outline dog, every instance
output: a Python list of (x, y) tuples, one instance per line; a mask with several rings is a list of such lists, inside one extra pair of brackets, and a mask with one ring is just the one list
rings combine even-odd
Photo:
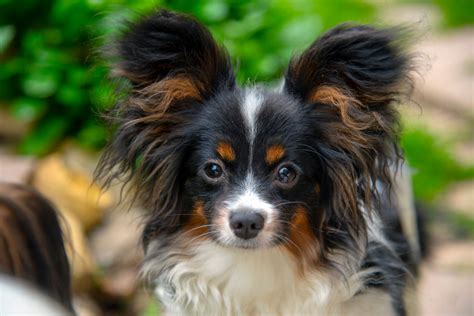
[(25, 185), (0, 182), (0, 293), (2, 293), (2, 299), (0, 303), (0, 312), (13, 313), (60, 315), (73, 315), (72, 293), (70, 267), (64, 244), (64, 239), (60, 224), (60, 218), (53, 205), (49, 201), (33, 188)]
[(98, 165), (97, 176), (106, 186), (118, 180), (134, 190), (130, 194), (149, 210), (142, 236), (145, 253), (142, 274), (169, 315), (404, 315), (410, 314), (419, 258), (415, 212), (409, 191), (409, 177), (402, 164), (402, 153), (398, 146), (399, 124), (396, 106), (412, 87), (413, 58), (403, 46), (403, 28), (381, 29), (366, 25), (342, 24), (328, 31), (288, 63), (281, 90), (274, 91), (258, 85), (243, 87), (237, 85), (231, 61), (226, 50), (216, 42), (206, 28), (189, 15), (160, 10), (129, 25), (113, 46), (113, 74), (128, 81), (128, 93), (108, 115), (113, 134)]

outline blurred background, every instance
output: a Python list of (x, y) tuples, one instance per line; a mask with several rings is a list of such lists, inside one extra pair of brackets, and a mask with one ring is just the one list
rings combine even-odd
[(423, 267), (419, 294), (424, 316), (474, 315), (474, 106), (473, 102), (474, 76), (474, 4), (472, 0), (392, 0), (366, 1), (332, 0), (201, 0), (143, 1), (121, 0), (0, 0), (0, 180), (33, 184), (59, 207), (65, 220), (74, 277), (75, 306), (79, 315), (156, 315), (159, 308), (137, 278), (137, 268), (142, 256), (139, 239), (142, 210), (135, 207), (129, 212), (117, 206), (117, 193), (113, 190), (100, 195), (98, 186), (91, 185), (94, 166), (107, 137), (107, 129), (97, 115), (115, 102), (114, 91), (117, 84), (108, 78), (107, 61), (101, 58), (100, 49), (122, 29), (123, 21), (159, 7), (165, 7), (192, 14), (209, 27), (216, 38), (228, 48), (237, 68), (239, 83), (256, 82), (276, 83), (281, 77), (291, 55), (309, 45), (317, 35), (340, 22), (351, 21), (381, 25), (411, 24), (420, 35), (413, 48), (420, 56), (420, 74), (417, 79), (413, 102), (401, 106), (404, 129), (401, 141), (412, 170), (416, 199), (424, 207), (431, 237), (431, 254)]

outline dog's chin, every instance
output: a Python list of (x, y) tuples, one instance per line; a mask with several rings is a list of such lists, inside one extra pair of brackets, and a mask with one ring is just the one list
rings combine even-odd
[(225, 247), (252, 250), (264, 248), (268, 248), (264, 245), (263, 245), (257, 241), (251, 240), (246, 240), (238, 239), (236, 238), (235, 240), (226, 242), (227, 243), (219, 243)]
[(277, 246), (277, 243), (273, 241), (269, 241), (263, 240), (259, 238), (251, 239), (247, 240), (236, 237), (219, 238), (219, 236), (215, 236), (213, 239), (217, 244), (223, 247), (233, 249), (255, 250), (262, 249), (266, 249), (271, 248)]

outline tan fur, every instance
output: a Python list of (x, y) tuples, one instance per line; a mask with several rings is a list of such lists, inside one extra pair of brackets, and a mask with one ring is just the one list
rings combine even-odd
[(285, 247), (298, 259), (297, 261), (303, 270), (308, 265), (313, 266), (318, 263), (319, 257), (319, 244), (312, 231), (306, 209), (302, 207), (298, 207), (296, 210), (292, 220), (289, 237), (289, 241)]
[[(164, 79), (158, 82), (150, 84), (144, 88), (137, 90), (138, 96), (130, 98), (130, 106), (138, 108), (149, 114), (140, 118), (132, 120), (125, 125), (130, 126), (140, 123), (152, 122), (157, 120), (164, 119), (180, 121), (180, 118), (167, 114), (171, 105), (175, 102), (186, 99), (194, 99), (198, 101), (201, 101), (200, 89), (198, 85), (191, 79), (184, 76), (179, 76), (172, 78)], [(157, 133), (167, 132), (165, 131), (157, 131)]]
[(319, 184), (317, 184), (314, 186), (314, 190), (316, 194), (317, 193), (319, 196), (321, 189)]
[(350, 96), (349, 92), (345, 92), (338, 88), (329, 86), (321, 86), (316, 89), (310, 96), (310, 102), (317, 102), (326, 104), (335, 105), (338, 109), (342, 120), (344, 124), (353, 129), (358, 130), (363, 130), (375, 126), (376, 116), (372, 117), (372, 120), (368, 121), (365, 120), (363, 121), (353, 116), (351, 112), (351, 107), (354, 107), (358, 109), (362, 108), (362, 103), (358, 100)]
[(196, 237), (202, 238), (208, 231), (207, 225), (207, 220), (204, 213), (204, 201), (199, 200), (194, 203), (193, 211), (192, 209), (192, 214), (186, 226), (186, 230), (191, 234)]
[(272, 145), (267, 149), (265, 159), (268, 165), (272, 165), (279, 161), (284, 155), (285, 153), (285, 149), (280, 145)]
[[(383, 119), (374, 111), (368, 111), (362, 100), (355, 99), (349, 92), (334, 86), (323, 85), (318, 87), (310, 94), (309, 99), (312, 102), (316, 102), (334, 106), (331, 108), (321, 108), (320, 111), (325, 111), (341, 119), (326, 123), (326, 129), (333, 131), (327, 135), (327, 141), (341, 151), (347, 152), (351, 152), (356, 161), (367, 165), (362, 169), (364, 173), (364, 178), (371, 178), (368, 174), (372, 167), (373, 161), (367, 160), (367, 155), (376, 152), (374, 145), (378, 145), (376, 141), (377, 137), (366, 133), (369, 131), (383, 131), (388, 128)], [(336, 185), (339, 189), (340, 195), (348, 198), (344, 200), (338, 199), (345, 205), (336, 208), (343, 209), (348, 209), (353, 211), (357, 209), (357, 199), (356, 186), (353, 180), (355, 176), (354, 171), (346, 168), (341, 168), (337, 173)], [(369, 186), (364, 191), (364, 199), (370, 203), (371, 197), (371, 192)], [(357, 216), (354, 212), (352, 215)]]
[(235, 152), (231, 145), (227, 142), (222, 141), (220, 142), (219, 142), (217, 147), (216, 150), (220, 157), (224, 160), (229, 161), (231, 162), (235, 160)]

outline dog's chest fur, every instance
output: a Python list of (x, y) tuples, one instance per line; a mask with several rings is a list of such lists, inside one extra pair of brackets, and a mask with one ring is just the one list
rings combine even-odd
[[(346, 281), (342, 281), (342, 275), (335, 275), (325, 271), (308, 270), (303, 274), (290, 254), (277, 248), (253, 251), (224, 248), (210, 242), (203, 242), (197, 246), (191, 247), (178, 255), (175, 248), (169, 252), (162, 247), (157, 251), (158, 243), (150, 244), (148, 258), (143, 267), (144, 274), (156, 284), (155, 292), (169, 315), (381, 315), (393, 315), (389, 296), (382, 291), (364, 289), (364, 276), (371, 271), (354, 272), (346, 271), (348, 277)], [(183, 258), (183, 253), (189, 254)], [(158, 255), (149, 255), (155, 252)]]

